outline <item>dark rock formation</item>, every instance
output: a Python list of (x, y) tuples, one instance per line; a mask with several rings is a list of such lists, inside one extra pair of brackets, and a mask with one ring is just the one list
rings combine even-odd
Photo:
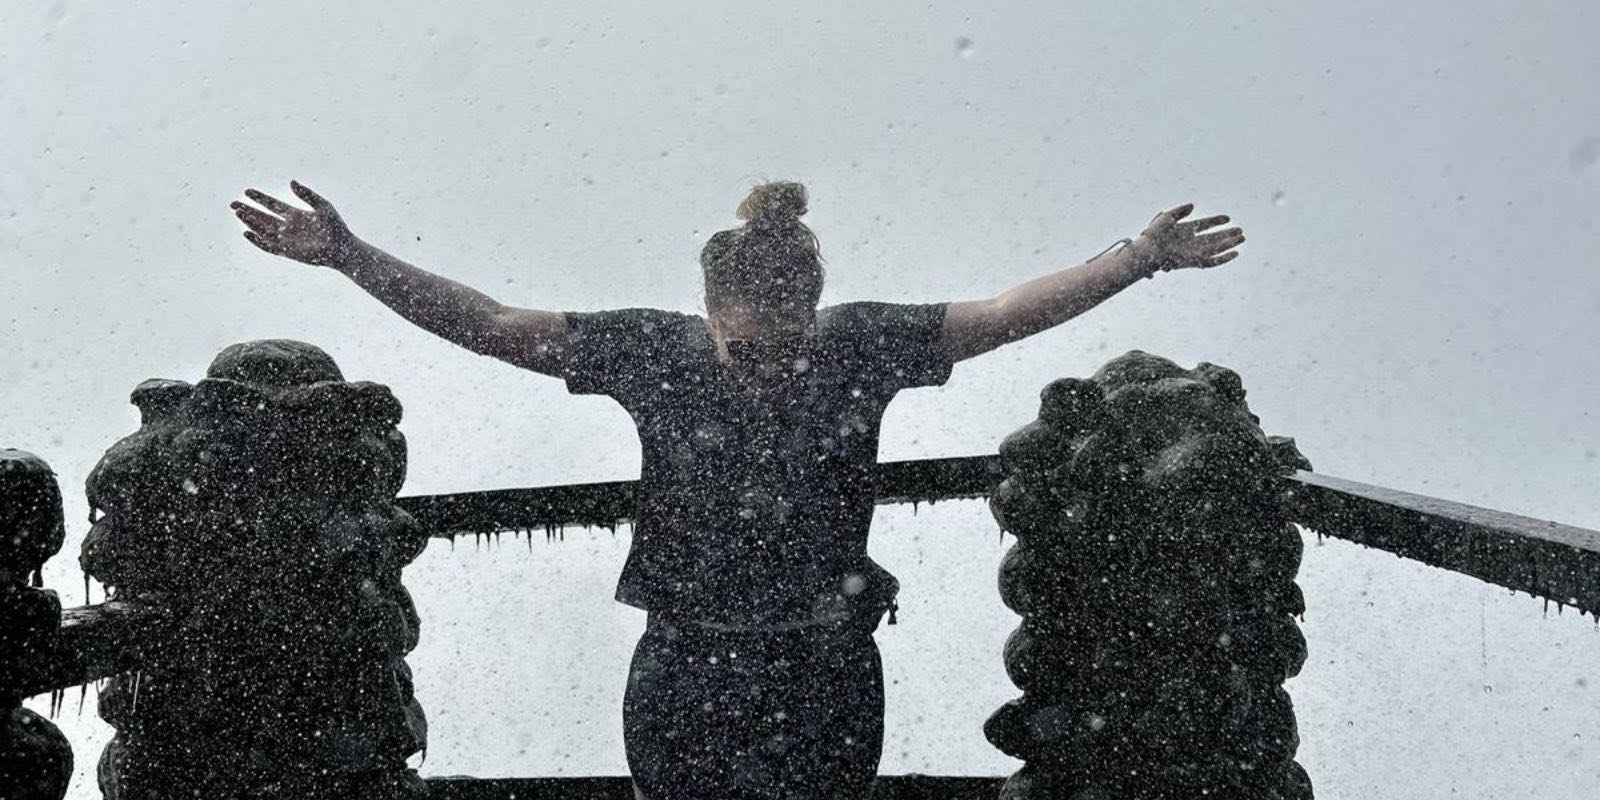
[(31, 685), (42, 655), (61, 624), (62, 606), (55, 592), (40, 588), (42, 564), (59, 550), (64, 538), (62, 502), (55, 475), (42, 459), (20, 450), (0, 449), (0, 796), (12, 800), (59, 800), (65, 795), (74, 765), (70, 745), (58, 729), (44, 718), (22, 707), (22, 686)]
[(1010, 800), (1175, 799), (1303, 800), (1312, 796), (1309, 778), (1293, 759), (1298, 742), (1291, 700), (1280, 684), (1302, 668), (1306, 644), (1293, 618), (1305, 610), (1295, 578), (1303, 546), (1297, 529), (1287, 521), (1279, 477), (1309, 465), (1287, 438), (1263, 435), (1237, 374), (1208, 362), (1188, 371), (1165, 359), (1135, 351), (1110, 361), (1089, 380), (1062, 378), (1044, 388), (1039, 418), (1007, 437), (999, 450), (1008, 475), (990, 499), (999, 524), (1020, 540), (1004, 557), (998, 580), (1003, 601), (1024, 619), (1005, 645), (1006, 672), (1024, 695), (1000, 708), (985, 724), (986, 735), (999, 749), (1028, 763), (1007, 784), (1001, 796)]
[(417, 644), (419, 621), (400, 573), (426, 546), (427, 534), (393, 502), (405, 473), (405, 440), (396, 428), (402, 408), (385, 386), (344, 380), (332, 359), (315, 347), (294, 341), (260, 341), (227, 347), (197, 384), (152, 379), (137, 386), (131, 400), (142, 411), (142, 427), (110, 448), (86, 482), (94, 523), (80, 553), (84, 571), (114, 588), (116, 598), (162, 603), (171, 617), (171, 630), (145, 648), (142, 670), (114, 678), (100, 696), (100, 715), (118, 729), (100, 762), (100, 784), (108, 800), (181, 797), (338, 798), (410, 798), (426, 791), (405, 759), (424, 747), (426, 727), (403, 656)]

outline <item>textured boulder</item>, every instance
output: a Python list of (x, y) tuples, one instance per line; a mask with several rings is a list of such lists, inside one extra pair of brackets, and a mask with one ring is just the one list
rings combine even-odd
[(1281, 477), (1310, 466), (1288, 438), (1266, 436), (1246, 404), (1242, 380), (1231, 370), (1206, 362), (1189, 371), (1164, 358), (1133, 351), (1109, 362), (1090, 379), (1061, 378), (1043, 389), (1038, 418), (1006, 437), (999, 450), (1007, 475), (989, 501), (998, 523), (1019, 539), (1001, 561), (1000, 597), (1024, 619), (1003, 650), (1008, 675), (1024, 694), (995, 712), (984, 727), (993, 745), (1028, 764), (1008, 782), (1003, 796), (1012, 800), (1055, 798), (1310, 798), (1310, 783), (1293, 758), (1298, 741), (1291, 700), (1280, 684), (1297, 673), (1307, 656), (1294, 616), (1304, 613), (1304, 599), (1294, 581), (1302, 546), (1298, 531), (1287, 519)]
[(35, 684), (41, 656), (61, 625), (62, 607), (55, 592), (39, 588), (43, 563), (60, 549), (64, 536), (61, 495), (53, 472), (42, 459), (21, 450), (0, 449), (0, 796), (9, 800), (59, 800), (65, 795), (73, 765), (72, 749), (59, 730), (49, 721), (22, 707), (19, 686)]
[(109, 800), (186, 796), (336, 797), (393, 798), (417, 796), (420, 785), (405, 760), (425, 746), (426, 725), (402, 657), (418, 643), (419, 622), (400, 571), (426, 547), (427, 533), (393, 501), (404, 479), (406, 444), (397, 428), (402, 408), (385, 386), (346, 381), (328, 354), (306, 343), (277, 340), (236, 344), (222, 351), (200, 381), (147, 380), (134, 390), (131, 401), (141, 410), (142, 427), (110, 448), (89, 477), (86, 488), (95, 523), (79, 554), (82, 567), (124, 599), (156, 598), (172, 616), (172, 633), (147, 647), (142, 671), (114, 677), (100, 695), (100, 714), (119, 731), (100, 761), (100, 787)]
[(73, 768), (72, 750), (64, 736), (52, 723), (24, 708), (11, 707), (0, 712), (0, 796), (13, 800), (59, 800), (65, 796)]

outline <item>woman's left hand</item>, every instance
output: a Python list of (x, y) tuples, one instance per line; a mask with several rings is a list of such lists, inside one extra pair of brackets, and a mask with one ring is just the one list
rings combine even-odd
[(1195, 207), (1191, 202), (1157, 214), (1143, 232), (1134, 240), (1129, 249), (1134, 262), (1145, 274), (1180, 269), (1202, 269), (1223, 265), (1239, 255), (1234, 249), (1246, 240), (1240, 227), (1214, 230), (1231, 220), (1227, 215), (1220, 215), (1184, 221)]

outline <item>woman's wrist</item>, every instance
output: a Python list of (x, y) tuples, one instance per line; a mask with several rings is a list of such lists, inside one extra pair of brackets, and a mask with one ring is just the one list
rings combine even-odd
[(1129, 244), (1121, 249), (1119, 253), (1123, 258), (1125, 269), (1130, 278), (1134, 280), (1153, 277), (1159, 269), (1159, 259), (1152, 244), (1147, 237), (1141, 235), (1131, 240)]
[(352, 276), (355, 271), (374, 262), (380, 257), (381, 251), (351, 234), (335, 246), (331, 255), (329, 266), (347, 276)]

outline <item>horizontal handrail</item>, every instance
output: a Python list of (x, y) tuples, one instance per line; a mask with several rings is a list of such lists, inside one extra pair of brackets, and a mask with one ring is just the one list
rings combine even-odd
[(138, 668), (140, 648), (151, 638), (152, 630), (167, 618), (159, 604), (111, 600), (100, 604), (64, 609), (61, 626), (45, 647), (28, 650), (19, 696), (29, 697), (80, 686)]
[[(1600, 532), (1299, 470), (1284, 480), (1294, 521), (1322, 535), (1347, 540), (1568, 606), (1600, 618)], [(437, 536), (543, 529), (551, 533), (566, 525), (615, 526), (631, 517), (637, 481), (608, 482), (404, 497), (397, 501)], [(156, 606), (115, 601), (65, 610), (62, 630), (31, 674), (38, 676), (24, 688), (25, 697), (63, 689), (135, 669), (139, 643), (148, 637), (143, 631), (160, 618)], [(986, 455), (886, 462), (877, 466), (877, 503), (917, 503), (987, 496), (1003, 475), (998, 455)]]
[(1532, 595), (1600, 617), (1600, 532), (1300, 470), (1289, 478), (1295, 502), (1294, 520), (1317, 533), (1353, 542)]
[[(1299, 470), (1285, 479), (1293, 520), (1323, 535), (1343, 539), (1533, 595), (1600, 617), (1600, 532)], [(637, 481), (606, 482), (399, 498), (398, 502), (438, 537), (544, 529), (550, 535), (568, 525), (613, 527), (631, 518)], [(876, 466), (877, 503), (917, 503), (988, 496), (1004, 474), (997, 454), (886, 462)]]
[[(455, 777), (427, 778), (430, 800), (634, 800), (630, 779), (624, 777), (585, 777), (482, 779)], [(957, 777), (905, 775), (878, 777), (873, 794), (874, 800), (993, 800), (998, 796), (1005, 777)]]
[[(542, 530), (551, 535), (567, 525), (611, 528), (631, 520), (638, 481), (630, 480), (401, 497), (396, 501), (436, 536), (449, 537), (463, 535)], [(987, 455), (883, 462), (873, 471), (878, 504), (917, 502), (986, 497), (1003, 476), (998, 455)]]

